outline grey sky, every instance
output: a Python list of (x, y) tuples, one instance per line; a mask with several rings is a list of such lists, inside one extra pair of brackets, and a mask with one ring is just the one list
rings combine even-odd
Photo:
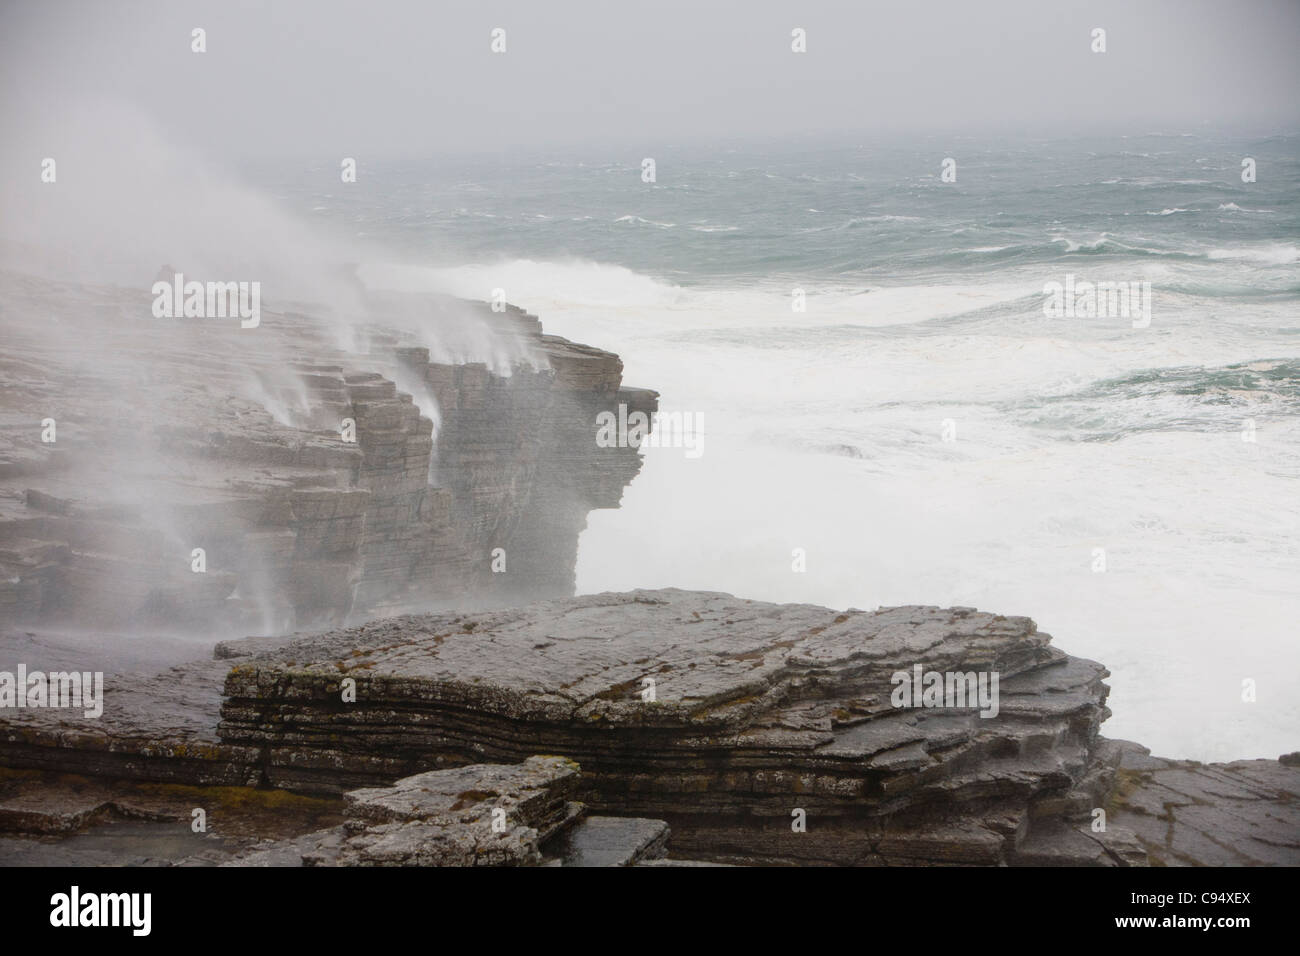
[[(534, 145), (544, 148), (626, 143), (634, 147), (819, 133), (860, 136), (897, 131), (1077, 133), (1100, 127), (1113, 131), (1185, 131), (1210, 126), (1293, 131), (1300, 123), (1300, 4), (1290, 0), (1154, 0), (1088, 4), (1058, 0), (872, 2), (587, 2), (453, 3), (374, 0), (367, 2), (76, 2), (9, 0), (0, 14), (0, 78), (3, 84), (3, 140), (21, 136), (22, 113), (58, 114), (93, 96), (121, 97), (153, 117), (166, 137), (217, 158), (287, 155), (416, 155)], [(507, 29), (508, 52), (496, 56), (488, 49), (493, 26)], [(190, 53), (190, 29), (207, 29), (208, 53)], [(807, 29), (808, 53), (790, 52), (790, 30)], [(1108, 52), (1090, 52), (1090, 31), (1106, 28)]]

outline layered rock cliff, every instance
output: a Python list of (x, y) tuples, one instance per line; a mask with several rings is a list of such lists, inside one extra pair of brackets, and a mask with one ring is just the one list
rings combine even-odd
[[(590, 509), (615, 507), (641, 462), (635, 447), (597, 447), (595, 417), (622, 404), (648, 412), (655, 408), (655, 393), (622, 387), (622, 362), (612, 354), (544, 334), (537, 319), (513, 307), (497, 313), (484, 305), (432, 296), (368, 296), (364, 315), (314, 317), (294, 311), (266, 312), (257, 328), (241, 328), (237, 320), (152, 318), (149, 298), (116, 289), (66, 286), (8, 272), (0, 278), (5, 340), (0, 378), (0, 617), (7, 623), (107, 628), (198, 629), (211, 635), (279, 632), (308, 625), (327, 626), (402, 609), (503, 604), (572, 593), (577, 540)], [(459, 343), (466, 354), (487, 353), (494, 362), (435, 360), (421, 343)]]

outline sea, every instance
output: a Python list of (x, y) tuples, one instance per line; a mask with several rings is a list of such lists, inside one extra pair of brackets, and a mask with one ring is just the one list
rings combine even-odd
[[(690, 413), (699, 448), (652, 447), (618, 509), (593, 512), (579, 545), (578, 592), (670, 587), (724, 591), (746, 598), (867, 609), (905, 604), (960, 605), (1033, 618), (1066, 652), (1105, 663), (1111, 673), (1107, 736), (1138, 740), (1159, 755), (1207, 761), (1270, 757), (1300, 749), (1300, 136), (1157, 131), (1144, 134), (1047, 139), (1019, 136), (773, 142), (507, 152), (393, 160), (359, 158), (357, 182), (342, 184), (337, 163), (260, 169), (250, 174), (297, 214), (373, 247), (372, 280), (489, 300), (495, 291), (541, 318), (546, 331), (619, 353), (627, 384), (657, 389), (662, 411)], [(1130, 299), (1082, 294), (1100, 282), (1137, 295)], [(1053, 288), (1078, 295), (1077, 308), (1052, 308)]]

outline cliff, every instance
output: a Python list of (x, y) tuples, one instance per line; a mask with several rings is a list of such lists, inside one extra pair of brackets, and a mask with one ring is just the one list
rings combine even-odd
[[(118, 290), (50, 284), (10, 272), (0, 282), (6, 313), (0, 409), (0, 619), (10, 624), (89, 628), (199, 630), (212, 635), (281, 632), (305, 625), (328, 626), (404, 609), (495, 605), (572, 594), (578, 537), (591, 509), (617, 507), (623, 489), (641, 467), (636, 448), (599, 448), (594, 438), (597, 413), (624, 404), (649, 412), (657, 406), (654, 392), (623, 388), (618, 356), (542, 333), (539, 321), (524, 312), (433, 296), (368, 298), (366, 315), (341, 320), (290, 312), (266, 314), (257, 329), (209, 319), (148, 319), (149, 300)], [(483, 362), (434, 361), (419, 340), (457, 341), (496, 356), (497, 372)]]

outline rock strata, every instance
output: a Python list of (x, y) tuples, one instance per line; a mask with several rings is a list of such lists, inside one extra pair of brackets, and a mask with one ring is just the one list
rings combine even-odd
[[(583, 765), (586, 801), (593, 809), (666, 820), (678, 850), (725, 860), (844, 863), (995, 863), (1012, 861), (1038, 816), (1058, 817), (1095, 806), (1112, 771), (1093, 759), (1106, 693), (1103, 667), (1056, 652), (1030, 621), (961, 609), (910, 607), (841, 613), (810, 606), (778, 606), (721, 596), (668, 590), (579, 598), (522, 610), (397, 618), (299, 640), (236, 665), (226, 682), (220, 736), (226, 745), (262, 749), (266, 779), (279, 786), (327, 789), (342, 779), (392, 778), (433, 763), (517, 761), (536, 751), (564, 753)], [(972, 709), (902, 710), (891, 706), (892, 674), (918, 665), (928, 672), (996, 671), (1000, 676), (1000, 713), (988, 720)], [(338, 704), (343, 678), (356, 681), (356, 703)], [(797, 811), (808, 820), (804, 833), (791, 828)]]

